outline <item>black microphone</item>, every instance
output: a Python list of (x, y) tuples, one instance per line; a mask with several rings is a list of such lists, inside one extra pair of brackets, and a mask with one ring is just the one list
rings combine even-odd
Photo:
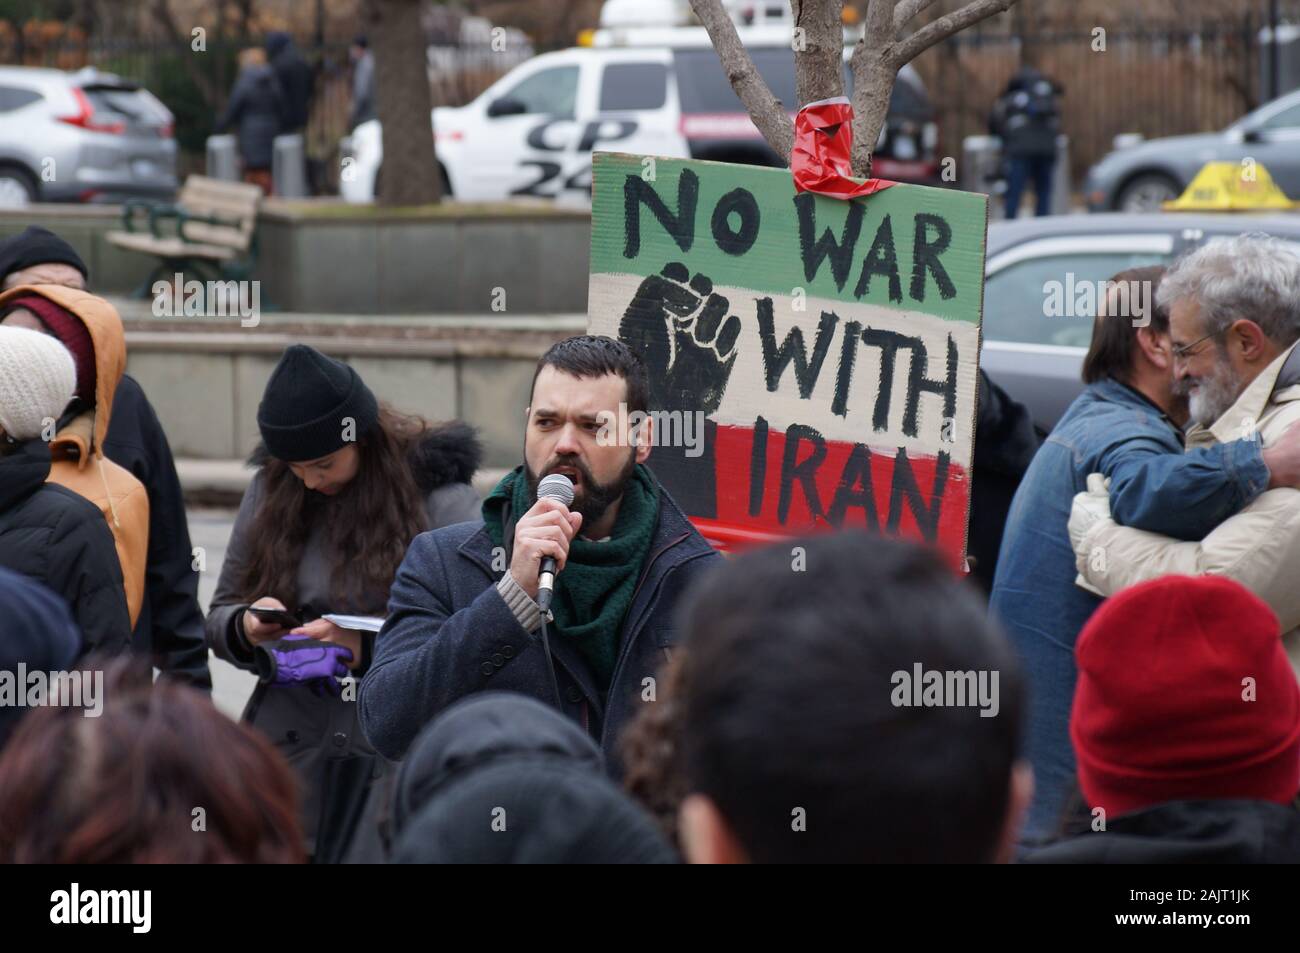
[[(537, 495), (539, 500), (546, 498), (558, 500), (567, 507), (572, 505), (574, 497), (574, 487), (572, 482), (566, 475), (555, 473), (544, 477), (538, 486)], [(543, 614), (547, 612), (552, 601), (554, 583), (557, 572), (557, 564), (554, 557), (548, 556), (541, 559), (537, 602)]]

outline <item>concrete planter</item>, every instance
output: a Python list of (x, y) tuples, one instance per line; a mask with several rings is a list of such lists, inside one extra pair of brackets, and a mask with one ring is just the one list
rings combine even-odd
[(272, 321), (254, 330), (150, 330), (128, 327), (128, 372), (137, 379), (151, 399), (177, 457), (220, 460), (246, 457), (259, 440), (255, 414), (269, 375), (285, 347), (294, 343), (306, 343), (351, 364), (379, 397), (405, 412), (417, 413), (433, 421), (460, 418), (478, 427), (485, 447), (486, 467), (512, 467), (519, 462), (528, 400), (536, 360), (550, 343), (582, 329), (581, 316), (572, 316), (546, 332), (516, 329), (505, 340), (481, 341), (466, 333), (435, 340), (367, 338), (344, 334), (281, 333)]
[(419, 214), (370, 210), (359, 216), (352, 207), (322, 206), (309, 203), (275, 203), (262, 215), (263, 278), (269, 299), (284, 310), (332, 313), (530, 314), (586, 311), (590, 233), (590, 213), (535, 205), (450, 205)]
[[(385, 210), (321, 200), (293, 202), (268, 200), (259, 219), (260, 254), (256, 277), (263, 282), (262, 300), (280, 310), (333, 314), (534, 314), (586, 312), (591, 216), (587, 210), (557, 208), (543, 203), (449, 204), (422, 209)], [(117, 250), (104, 236), (121, 225), (117, 206), (36, 205), (22, 210), (0, 211), (0, 239), (15, 234), (30, 224), (41, 224), (66, 238), (88, 262), (93, 289), (104, 294), (126, 294), (139, 286), (155, 264), (151, 257)]]

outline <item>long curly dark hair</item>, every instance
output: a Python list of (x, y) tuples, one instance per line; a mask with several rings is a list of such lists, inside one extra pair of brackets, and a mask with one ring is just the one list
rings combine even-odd
[(284, 462), (263, 453), (253, 458), (260, 461), (264, 493), (254, 516), (249, 536), (252, 551), (239, 587), (247, 602), (269, 594), (283, 601), (291, 612), (298, 610), (298, 572), (310, 530), (323, 509), (325, 532), (324, 546), (330, 563), (330, 589), (335, 604), (328, 608), (356, 612), (383, 613), (392, 581), (412, 539), (428, 528), (423, 494), (412, 471), (412, 453), (430, 428), (422, 417), (401, 414), (381, 402), (377, 424), (356, 443), (360, 456), (358, 474), (334, 497), (324, 497), (307, 489)]
[(683, 728), (683, 699), (691, 682), (691, 671), (687, 654), (679, 645), (658, 672), (658, 693), (655, 703), (642, 706), (626, 728), (621, 739), (621, 749), (624, 765), (624, 787), (653, 817), (660, 828), (678, 849), (682, 850), (678, 826), (678, 809), (689, 792), (680, 758), (680, 739)]

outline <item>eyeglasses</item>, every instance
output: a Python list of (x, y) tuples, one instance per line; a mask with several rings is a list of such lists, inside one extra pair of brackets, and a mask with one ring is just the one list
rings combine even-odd
[(1171, 353), (1174, 359), (1178, 361), (1183, 361), (1192, 356), (1196, 356), (1192, 352), (1193, 348), (1214, 336), (1212, 332), (1189, 344), (1171, 349)]

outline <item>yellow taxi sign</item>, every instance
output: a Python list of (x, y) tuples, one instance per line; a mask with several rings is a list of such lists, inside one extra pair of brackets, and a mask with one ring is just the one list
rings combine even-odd
[(1297, 207), (1275, 183), (1263, 165), (1248, 157), (1237, 163), (1226, 161), (1209, 162), (1205, 165), (1178, 199), (1162, 203), (1163, 210), (1245, 211), (1291, 209)]

